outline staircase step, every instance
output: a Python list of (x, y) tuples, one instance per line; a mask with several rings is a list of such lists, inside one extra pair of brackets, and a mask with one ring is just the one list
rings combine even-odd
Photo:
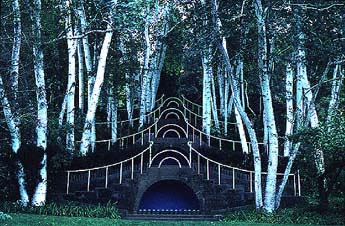
[(222, 219), (222, 215), (207, 215), (197, 214), (193, 215), (185, 214), (127, 214), (124, 218), (124, 219), (129, 220), (148, 220), (167, 221), (218, 221)]

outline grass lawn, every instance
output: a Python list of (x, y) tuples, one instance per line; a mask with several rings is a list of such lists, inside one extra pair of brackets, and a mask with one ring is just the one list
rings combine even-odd
[[(65, 217), (49, 216), (26, 214), (10, 214), (13, 219), (11, 220), (0, 220), (0, 225), (3, 226), (122, 226), (126, 226), (130, 225), (135, 226), (156, 226), (161, 225), (168, 226), (187, 225), (185, 226), (194, 225), (200, 226), (213, 225), (232, 225), (247, 226), (251, 225), (256, 226), (272, 226), (273, 224), (254, 223), (236, 222), (231, 223), (219, 222), (206, 222), (201, 221), (190, 222), (182, 221), (176, 222), (160, 221), (136, 221), (122, 220), (118, 220), (103, 218), (96, 218), (74, 217)], [(284, 226), (288, 226), (287, 224)]]

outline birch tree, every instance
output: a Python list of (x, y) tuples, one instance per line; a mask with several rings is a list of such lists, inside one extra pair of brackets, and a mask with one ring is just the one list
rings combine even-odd
[[(235, 79), (231, 74), (229, 74), (230, 78), (230, 83), (233, 94), (234, 99), (234, 103), (238, 110), (245, 125), (251, 141), (252, 149), (253, 153), (254, 175), (255, 206), (258, 209), (262, 208), (263, 204), (262, 199), (261, 174), (261, 160), (256, 133), (253, 127), (252, 123), (243, 108), (238, 98), (239, 94), (239, 91), (237, 87)], [(213, 0), (212, 3), (213, 22), (215, 37), (216, 35), (217, 48), (218, 48), (223, 59), (223, 61), (228, 71), (232, 71), (232, 66), (230, 60), (227, 50), (224, 46), (222, 41), (222, 37), (220, 34), (220, 27), (216, 20), (218, 17), (217, 13), (216, 2)]]
[(145, 122), (145, 114), (147, 111), (147, 106), (148, 90), (150, 79), (149, 81), (150, 76), (149, 69), (149, 64), (151, 49), (149, 35), (149, 25), (150, 23), (149, 10), (147, 7), (146, 12), (146, 16), (145, 20), (144, 33), (145, 47), (143, 71), (141, 87), (140, 104), (139, 129), (141, 127), (142, 127)]
[[(13, 105), (17, 105), (18, 82), (19, 78), (19, 65), (20, 59), (21, 37), (21, 16), (20, 5), (18, 0), (14, 0), (12, 3), (12, 9), (14, 17), (13, 20), (13, 39), (11, 60), (11, 64), (9, 69), (10, 87), (10, 93), (12, 93), (13, 104), (12, 105), (6, 95), (4, 85), (1, 74), (0, 77), (0, 96), (1, 104), (5, 118), (6, 123), (10, 133), (11, 139), (11, 146), (13, 154), (17, 154), (21, 144), (20, 121), (18, 113), (15, 109), (13, 112)], [(26, 207), (29, 203), (29, 196), (25, 184), (25, 179), (24, 168), (17, 156), (15, 163), (17, 168), (16, 175), (18, 183), (20, 198), (20, 202)]]
[(91, 134), (92, 126), (95, 120), (95, 116), (97, 105), (100, 95), (101, 90), (104, 80), (105, 69), (109, 50), (113, 34), (112, 21), (112, 17), (114, 14), (115, 8), (117, 4), (116, 0), (111, 2), (109, 9), (109, 20), (107, 27), (107, 31), (104, 38), (99, 58), (97, 70), (96, 78), (87, 112), (83, 130), (81, 143), (80, 146), (80, 152), (83, 156), (87, 153), (91, 144)]
[[(130, 76), (130, 74), (129, 70), (126, 70), (125, 73), (125, 84), (126, 102), (126, 106), (127, 116), (131, 126), (133, 127), (133, 122), (132, 117), (133, 119), (134, 101), (134, 76)], [(122, 36), (120, 39), (119, 48), (122, 54), (122, 57), (124, 62), (128, 62), (129, 60), (129, 56), (128, 58), (127, 53), (124, 41), (123, 42)]]
[[(83, 35), (82, 40), (83, 52), (86, 71), (87, 81), (87, 88), (88, 106), (86, 107), (90, 108), (91, 100), (91, 96), (93, 89), (93, 88), (95, 81), (94, 67), (93, 60), (91, 53), (89, 40), (88, 35)], [(80, 30), (81, 34), (85, 34), (89, 26), (86, 15), (84, 5), (84, 0), (77, 0), (76, 3), (77, 7), (76, 8), (76, 13), (78, 16), (80, 24)], [(94, 150), (95, 146), (96, 134), (95, 121), (93, 121), (91, 125), (90, 135), (91, 137), (92, 143), (91, 141), (92, 150)], [(94, 53), (94, 57), (96, 56)]]
[(43, 51), (41, 39), (41, 0), (34, 0), (30, 11), (30, 15), (32, 22), (32, 34), (34, 39), (33, 46), (33, 50), (34, 72), (36, 84), (37, 112), (37, 124), (36, 126), (37, 140), (36, 144), (38, 149), (42, 150), (43, 156), (40, 163), (39, 176), (39, 180), (34, 192), (31, 202), (35, 206), (43, 205), (46, 201), (47, 185), (47, 156), (46, 152), (47, 142), (47, 102), (46, 98), (45, 77), (44, 66)]
[[(66, 148), (69, 153), (73, 153), (75, 148), (74, 145), (75, 140), (74, 136), (75, 106), (75, 97), (76, 75), (76, 52), (77, 44), (74, 38), (74, 34), (72, 22), (71, 8), (71, 4), (69, 1), (65, 1), (63, 8), (65, 12), (65, 27), (67, 34), (68, 59), (68, 80), (66, 97), (66, 106), (67, 104), (66, 111), (67, 111), (66, 118), (67, 127), (66, 140)], [(79, 57), (80, 59), (80, 54)]]
[(266, 18), (261, 0), (256, 0), (254, 4), (257, 24), (258, 36), (258, 61), (259, 75), (261, 86), (261, 90), (263, 98), (265, 116), (263, 120), (267, 122), (265, 126), (268, 132), (268, 156), (269, 154), (265, 193), (264, 208), (266, 212), (271, 213), (275, 210), (276, 185), (277, 181), (278, 153), (278, 137), (275, 120), (273, 108), (271, 92), (270, 87), (270, 82), (267, 61), (267, 38), (265, 22), (265, 16)]
[(293, 80), (294, 78), (292, 69), (290, 63), (288, 63), (286, 67), (286, 130), (285, 135), (284, 152), (284, 156), (288, 158), (291, 147), (291, 142), (290, 137), (293, 133), (294, 112), (293, 103), (293, 85), (294, 81)]
[(207, 16), (206, 5), (206, 1), (202, 0), (201, 3), (204, 9), (202, 21), (203, 28), (203, 32), (205, 43), (203, 43), (203, 46), (201, 54), (202, 54), (203, 79), (202, 106), (202, 128), (205, 133), (209, 135), (211, 131), (211, 115), (212, 111), (211, 100), (211, 79), (213, 79), (212, 62), (212, 47), (211, 43), (210, 43), (205, 40), (209, 37), (206, 37), (207, 32), (207, 28), (209, 25)]
[[(19, 121), (17, 120), (16, 119), (11, 109), (10, 103), (9, 103), (8, 99), (5, 94), (4, 85), (2, 80), (2, 76), (0, 74), (0, 95), (1, 103), (7, 126), (8, 126), (11, 138), (11, 143), (12, 153), (17, 154), (19, 149), (21, 145), (21, 137), (19, 125)], [(25, 179), (24, 168), (22, 164), (19, 159), (16, 159), (16, 164), (17, 170), (16, 175), (19, 187), (20, 201), (22, 205), (27, 206), (29, 203), (29, 197), (25, 184)]]

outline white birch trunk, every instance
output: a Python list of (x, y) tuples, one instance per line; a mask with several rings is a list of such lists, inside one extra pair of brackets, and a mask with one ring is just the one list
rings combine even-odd
[[(241, 116), (239, 114), (237, 107), (235, 107), (234, 110), (236, 122), (240, 138), (241, 142), (242, 150), (243, 153), (248, 154), (249, 152), (247, 144), (247, 141), (245, 132)], [(237, 64), (236, 72), (237, 86), (239, 91), (240, 91), (242, 87), (241, 82), (241, 76), (243, 77), (243, 75), (240, 75), (243, 73), (243, 64), (242, 66), (241, 63), (238, 66)], [(245, 109), (242, 99), (238, 95), (237, 99), (242, 101), (241, 102), (242, 108)]]
[(212, 113), (213, 119), (213, 120), (215, 124), (216, 131), (219, 133), (220, 131), (219, 119), (218, 118), (217, 105), (216, 94), (214, 81), (213, 77), (209, 79), (211, 79), (212, 96), (211, 94)]
[(10, 80), (11, 88), (13, 95), (13, 100), (14, 102), (17, 98), (18, 89), (19, 67), (19, 59), (21, 43), (21, 18), (19, 2), (18, 0), (13, 0), (12, 3), (12, 8), (14, 16), (13, 21), (13, 39), (12, 52), (10, 70)]
[[(167, 45), (159, 40), (157, 40), (159, 48), (159, 53), (157, 56), (155, 73), (152, 79), (152, 84), (151, 91), (152, 89), (151, 102), (151, 110), (153, 110), (155, 106), (155, 103), (158, 89), (160, 81), (161, 72), (164, 65), (164, 63), (166, 55)], [(163, 25), (163, 31), (160, 36), (166, 36), (168, 32), (169, 28), (169, 22), (168, 20), (170, 15), (171, 5), (169, 5), (164, 8), (163, 19), (164, 20)]]
[(85, 101), (84, 94), (84, 56), (82, 47), (81, 40), (78, 40), (77, 44), (78, 58), (78, 86), (79, 90), (78, 95), (78, 106), (80, 113), (83, 113), (84, 111), (84, 105)]
[[(100, 94), (104, 79), (106, 60), (112, 37), (113, 33), (112, 31), (107, 31), (104, 39), (99, 59), (96, 78), (91, 98), (86, 117), (83, 131), (81, 143), (80, 148), (80, 152), (83, 156), (87, 153), (91, 144), (91, 132), (95, 119), (95, 115)], [(111, 29), (111, 25), (107, 25), (107, 29)]]
[(116, 86), (115, 88), (114, 86), (112, 91), (113, 97), (111, 103), (111, 141), (113, 145), (116, 142), (117, 138), (117, 97)]
[(212, 62), (211, 49), (212, 48), (208, 47), (203, 51), (202, 61), (203, 71), (203, 97), (202, 104), (203, 102), (202, 115), (202, 119), (203, 119), (202, 123), (202, 127), (204, 132), (209, 135), (211, 131), (211, 88), (212, 68), (211, 66)]
[[(91, 55), (90, 45), (89, 43), (88, 36), (84, 35), (82, 39), (83, 47), (84, 52), (85, 64), (87, 75), (88, 82), (87, 87), (88, 106), (86, 107), (90, 108), (91, 102), (91, 96), (93, 91), (93, 87), (95, 82), (94, 68), (93, 62), (93, 58)], [(80, 30), (83, 35), (86, 31), (87, 27), (89, 26), (86, 17), (84, 6), (84, 0), (78, 0), (77, 3), (77, 9), (76, 11), (78, 15), (80, 22)], [(90, 134), (91, 144), (91, 149), (93, 150), (95, 149), (96, 133), (95, 122), (94, 120), (91, 124)]]
[(62, 128), (63, 124), (64, 116), (66, 111), (67, 101), (67, 95), (68, 91), (66, 89), (66, 92), (64, 96), (63, 103), (62, 101), (61, 109), (59, 114), (58, 123), (58, 127), (61, 128)]
[(73, 39), (74, 33), (73, 29), (72, 24), (71, 6), (69, 1), (67, 0), (63, 6), (67, 13), (65, 17), (65, 28), (67, 32), (67, 36), (68, 58), (68, 82), (67, 87), (66, 118), (67, 129), (66, 136), (66, 147), (67, 151), (71, 154), (75, 151), (75, 137), (74, 132), (75, 110), (75, 96), (76, 74), (76, 48), (77, 48), (75, 39)]
[(271, 213), (275, 210), (276, 187), (277, 177), (278, 155), (278, 136), (275, 121), (270, 87), (269, 80), (267, 60), (267, 38), (265, 22), (264, 16), (265, 17), (263, 9), (261, 0), (256, 0), (254, 4), (257, 23), (258, 37), (258, 60), (259, 74), (263, 98), (264, 107), (264, 111), (266, 114), (266, 120), (268, 132), (268, 146), (269, 154), (267, 173), (264, 204), (264, 208), (266, 212)]
[[(230, 95), (230, 76), (228, 76), (229, 71), (226, 69), (224, 71), (224, 79), (225, 77), (224, 86), (225, 86), (224, 89), (224, 135), (227, 136), (228, 132), (228, 120), (230, 116), (233, 105), (233, 95)], [(224, 47), (224, 44), (223, 45)], [(225, 47), (226, 49), (226, 46)]]
[(286, 130), (285, 135), (284, 152), (284, 156), (288, 158), (292, 143), (290, 139), (290, 137), (293, 133), (294, 112), (293, 103), (293, 78), (294, 80), (293, 71), (290, 63), (288, 63), (286, 67)]
[(304, 111), (303, 90), (303, 84), (302, 82), (303, 74), (306, 73), (306, 67), (304, 63), (305, 59), (304, 58), (304, 50), (303, 52), (300, 46), (298, 52), (296, 59), (296, 79), (297, 77), (296, 86), (296, 112), (297, 110), (296, 119), (296, 125), (299, 130), (302, 124), (302, 120), (304, 115)]
[[(130, 126), (133, 127), (133, 119), (132, 121), (133, 116), (133, 112), (134, 108), (133, 104), (134, 98), (134, 88), (133, 90), (134, 84), (134, 78), (133, 78), (128, 74), (130, 73), (126, 71), (125, 74), (125, 86), (126, 102), (126, 106), (127, 116), (130, 123)], [(122, 53), (124, 61), (128, 61), (127, 52), (126, 54), (125, 46), (122, 39), (120, 39), (120, 41), (119, 48)]]
[(245, 135), (244, 125), (243, 127), (242, 119), (238, 111), (237, 107), (235, 107), (234, 110), (236, 121), (237, 126), (241, 142), (242, 150), (243, 153), (248, 154), (249, 152), (247, 144), (246, 133)]
[[(235, 105), (238, 109), (239, 113), (241, 116), (248, 132), (251, 142), (252, 149), (253, 153), (254, 174), (254, 181), (255, 201), (255, 205), (258, 210), (263, 206), (262, 198), (261, 175), (261, 160), (260, 153), (257, 140), (256, 133), (250, 120), (240, 103), (240, 100), (235, 98), (239, 96), (239, 92), (237, 88), (236, 83), (232, 77), (230, 77), (231, 81), (230, 86), (231, 84), (232, 91), (234, 95), (234, 101)], [(228, 71), (232, 71), (232, 68), (228, 54), (226, 50), (219, 40), (218, 46)], [(216, 31), (220, 37), (219, 27), (216, 27)], [(214, 13), (216, 13), (215, 8), (213, 4)]]
[(225, 93), (225, 81), (224, 74), (223, 70), (222, 65), (218, 65), (217, 70), (217, 75), (218, 89), (219, 93), (220, 107), (221, 115), (224, 120), (225, 118), (225, 108), (226, 104)]
[[(9, 71), (10, 75), (11, 93), (13, 93), (13, 98), (14, 104), (16, 104), (18, 88), (19, 68), (20, 53), (21, 41), (21, 18), (19, 0), (13, 0), (12, 4), (12, 8), (14, 16), (13, 23), (13, 41), (12, 50), (11, 63)], [(19, 127), (20, 121), (17, 114), (13, 113), (9, 102), (7, 96), (6, 98), (3, 82), (0, 74), (0, 97), (6, 123), (9, 129), (10, 134), (11, 138), (11, 147), (13, 153), (17, 154), (19, 149), (21, 145), (21, 136)], [(29, 203), (29, 198), (28, 193), (25, 186), (25, 178), (24, 169), (22, 164), (18, 158), (15, 162), (17, 169), (16, 175), (18, 183), (20, 197), (20, 201), (23, 206), (27, 206)]]
[(309, 81), (306, 73), (303, 73), (303, 77), (302, 81), (304, 94), (305, 98), (305, 104), (307, 109), (311, 111), (311, 116), (310, 123), (312, 128), (315, 128), (319, 126), (319, 122), (317, 113), (314, 104), (311, 104), (313, 97), (313, 96)]
[(34, 6), (31, 10), (32, 28), (32, 33), (34, 38), (33, 45), (34, 70), (36, 85), (37, 109), (37, 124), (36, 128), (37, 136), (37, 147), (43, 151), (43, 157), (40, 163), (41, 168), (39, 170), (40, 179), (36, 187), (31, 201), (34, 206), (44, 205), (46, 200), (47, 184), (47, 174), (46, 167), (47, 169), (46, 155), (45, 151), (47, 146), (47, 105), (45, 83), (43, 52), (41, 41), (41, 20), (40, 16), (41, 10), (41, 0), (34, 0), (33, 5)]
[(134, 99), (133, 94), (134, 96), (133, 89), (133, 84), (129, 84), (132, 79), (130, 79), (130, 77), (128, 73), (125, 74), (126, 78), (126, 83), (125, 87), (126, 93), (126, 107), (128, 120), (130, 121), (130, 126), (133, 127), (133, 110), (134, 108), (133, 103)]
[(108, 88), (107, 95), (107, 104), (106, 108), (107, 118), (107, 128), (110, 128), (111, 126), (112, 112), (111, 107), (113, 99), (113, 88), (111, 84), (108, 84), (111, 86)]
[[(11, 109), (10, 104), (5, 94), (4, 86), (3, 83), (1, 75), (0, 76), (0, 95), (1, 103), (3, 110), (7, 126), (8, 126), (11, 138), (11, 146), (13, 153), (17, 154), (18, 151), (21, 145), (21, 138), (19, 126), (18, 121), (16, 121)], [(29, 198), (25, 185), (25, 178), (24, 169), (22, 163), (18, 160), (16, 160), (17, 171), (16, 173), (19, 189), (20, 197), (20, 201), (22, 205), (27, 206), (29, 203)]]
[(335, 65), (335, 67), (333, 73), (333, 79), (331, 91), (331, 98), (329, 104), (328, 111), (327, 122), (330, 122), (331, 119), (334, 114), (334, 109), (336, 109), (339, 103), (340, 96), (340, 92), (342, 84), (343, 77), (341, 65)]
[[(148, 15), (147, 15), (145, 23), (145, 29), (144, 33), (145, 39), (145, 55), (144, 59), (143, 72), (141, 89), (140, 106), (139, 127), (139, 128), (142, 127), (145, 122), (145, 115), (148, 109), (146, 108), (147, 104), (148, 92), (150, 81), (149, 76), (150, 78), (149, 66), (150, 52), (151, 52), (150, 48), (149, 31), (149, 19)], [(147, 14), (148, 12), (150, 10), (147, 10)]]

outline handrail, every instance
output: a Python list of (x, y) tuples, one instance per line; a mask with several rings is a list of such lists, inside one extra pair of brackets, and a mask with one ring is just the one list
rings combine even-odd
[[(162, 114), (160, 114), (158, 118), (153, 124), (146, 128), (142, 130), (132, 134), (127, 135), (120, 137), (117, 138), (115, 142), (131, 137), (132, 137), (139, 134), (143, 133), (148, 130), (150, 129), (157, 124), (158, 120), (160, 119)], [(161, 109), (164, 105), (170, 98), (169, 96), (158, 108), (157, 108), (153, 111), (144, 116), (147, 117), (151, 115), (154, 114)], [(104, 139), (102, 140), (96, 140), (95, 143), (103, 143), (110, 142), (113, 140), (111, 139)], [(76, 141), (77, 143), (81, 143), (81, 141)], [(106, 122), (107, 125), (110, 122)], [(164, 95), (160, 98), (161, 99), (162, 99)]]
[[(186, 106), (184, 104), (182, 105), (184, 109), (185, 109), (191, 114), (192, 114), (197, 117), (202, 119), (202, 117), (203, 116), (199, 115), (191, 110)], [(238, 125), (238, 123), (232, 122), (227, 122), (227, 124), (234, 125)], [(219, 123), (221, 123), (225, 124), (225, 122), (221, 120), (218, 120)], [(212, 121), (215, 121), (213, 118)]]
[[(196, 106), (197, 108), (201, 108), (202, 110), (202, 106), (188, 99), (182, 94), (181, 96), (183, 99), (184, 100), (191, 104), (192, 105)], [(194, 112), (188, 108), (183, 103), (183, 105), (185, 108), (186, 109), (192, 113), (196, 116), (202, 118), (202, 116), (201, 115)], [(222, 120), (218, 120), (219, 123), (223, 124), (227, 123), (225, 124), (230, 124), (237, 125), (237, 123), (231, 122), (226, 122)], [(217, 111), (220, 111), (220, 109), (217, 109)], [(210, 120), (214, 121), (216, 120), (212, 119)], [(182, 102), (184, 103), (183, 100)]]
[[(165, 95), (166, 94), (162, 94), (162, 96), (154, 102), (156, 103), (160, 101), (161, 101), (161, 100)], [(118, 111), (127, 111), (126, 107), (122, 108), (119, 108)], [(132, 108), (135, 110), (139, 109), (141, 107), (136, 107), (138, 108)]]
[[(147, 117), (153, 114), (158, 111), (159, 111), (159, 110), (165, 103), (165, 101), (158, 106), (158, 107), (151, 111), (145, 114), (145, 117)], [(140, 117), (136, 117), (136, 118), (129, 119), (118, 121), (117, 124), (120, 124), (128, 122), (134, 122), (140, 119)], [(104, 125), (111, 124), (111, 122), (97, 122), (94, 124), (99, 125)], [(159, 99), (155, 101), (155, 103), (159, 102), (164, 99), (162, 98), (166, 95), (163, 94)]]
[[(194, 148), (192, 146), (192, 142), (189, 141), (187, 144), (190, 148), (193, 151), (198, 155), (209, 162), (211, 162), (217, 165), (219, 165), (223, 167), (232, 169), (245, 172), (253, 173), (256, 171), (244, 169), (236, 167), (235, 167), (218, 162), (205, 156), (199, 152)], [(275, 173), (278, 175), (284, 175), (284, 173)], [(261, 174), (267, 174), (267, 172), (261, 172)], [(290, 173), (289, 176), (291, 176), (296, 175)]]
[(136, 155), (126, 159), (119, 162), (118, 162), (111, 164), (103, 166), (90, 168), (75, 170), (68, 170), (64, 172), (70, 173), (83, 172), (92, 171), (96, 170), (103, 169), (111, 167), (122, 164), (123, 163), (127, 162), (138, 157), (139, 156), (143, 154), (151, 148), (153, 144), (153, 143), (151, 140), (149, 147), (148, 147), (141, 152), (137, 154)]
[[(214, 139), (219, 140), (230, 142), (237, 143), (241, 143), (241, 141), (232, 140), (224, 138), (219, 137), (209, 134), (206, 133), (198, 129), (191, 124), (187, 121), (186, 120), (186, 124), (191, 127), (191, 128), (199, 133), (200, 133), (206, 136)], [(264, 143), (258, 142), (258, 145), (264, 145)], [(250, 144), (252, 143), (248, 141), (245, 143)]]

